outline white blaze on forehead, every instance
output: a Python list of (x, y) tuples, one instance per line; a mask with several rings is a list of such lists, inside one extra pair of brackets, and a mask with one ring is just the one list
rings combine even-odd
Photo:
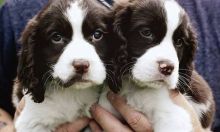
[(72, 26), (73, 30), (73, 34), (74, 34), (72, 39), (77, 38), (81, 38), (79, 39), (83, 38), (82, 29), (83, 22), (85, 18), (86, 14), (86, 11), (82, 9), (80, 4), (79, 1), (77, 1), (72, 3), (71, 4), (69, 8), (68, 8), (66, 12), (66, 17), (67, 15), (68, 20)]
[[(163, 79), (166, 81), (169, 86), (170, 90), (171, 89), (175, 88), (178, 81), (178, 77), (179, 77), (178, 73), (179, 67), (179, 62), (178, 58), (174, 44), (173, 37), (175, 31), (178, 27), (180, 24), (181, 20), (180, 18), (182, 9), (178, 4), (178, 3), (173, 0), (165, 0), (164, 3), (164, 8), (166, 15), (167, 20), (166, 21), (167, 30), (166, 34), (161, 42), (157, 45), (149, 49), (139, 58), (138, 59), (133, 69), (132, 73), (135, 79), (141, 82), (140, 85), (144, 86), (144, 85), (149, 83), (151, 81)], [(161, 73), (158, 69), (158, 62), (161, 61), (167, 61), (172, 64), (174, 65), (174, 69), (171, 75), (166, 77), (161, 77)], [(143, 69), (145, 69), (144, 71), (143, 73)], [(150, 66), (151, 68), (148, 67)]]
[[(65, 12), (65, 15), (70, 24), (73, 31), (73, 33), (71, 41), (67, 44), (59, 58), (53, 69), (53, 76), (54, 78), (58, 78), (60, 79), (65, 83), (72, 79), (76, 74), (74, 66), (71, 66), (73, 62), (79, 60), (77, 59), (82, 59), (88, 61), (90, 65), (89, 68), (88, 72), (81, 77), (85, 80), (89, 80), (95, 84), (101, 84), (104, 80), (106, 76), (105, 67), (97, 53), (94, 46), (90, 43), (84, 38), (84, 35), (82, 30), (84, 21), (85, 21), (85, 17), (87, 13), (87, 9), (82, 7), (82, 1), (78, 0), (79, 1), (72, 2)], [(80, 83), (79, 87), (82, 88), (86, 86), (84, 85), (83, 87)], [(99, 76), (97, 76), (97, 73), (99, 73)], [(78, 85), (74, 85), (77, 86), (78, 88)]]
[(175, 2), (177, 1), (171, 0), (167, 1), (166, 0), (164, 4), (167, 17), (167, 33), (173, 33), (169, 35), (173, 35), (174, 32), (179, 25), (180, 23), (180, 16), (181, 10), (180, 6)]

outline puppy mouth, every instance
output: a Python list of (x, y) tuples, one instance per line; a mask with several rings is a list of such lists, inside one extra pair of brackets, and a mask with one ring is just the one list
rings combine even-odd
[(154, 80), (146, 81), (142, 81), (135, 79), (134, 78), (134, 82), (138, 85), (142, 87), (153, 87), (151, 88), (155, 87), (166, 86), (168, 85), (166, 81), (162, 79)]
[(86, 83), (91, 81), (84, 79), (83, 80), (83, 76), (79, 74), (76, 74), (72, 79), (65, 83), (63, 83), (63, 81), (59, 79), (56, 79), (59, 84), (60, 85), (64, 87), (65, 88), (67, 88), (77, 83)]
[(152, 82), (156, 82), (165, 83), (165, 81), (163, 80), (156, 80)]

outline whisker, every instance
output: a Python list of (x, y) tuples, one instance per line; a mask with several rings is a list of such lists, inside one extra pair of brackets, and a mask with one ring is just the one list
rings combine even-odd
[(120, 76), (121, 80), (122, 78), (127, 72), (131, 70), (133, 66), (131, 66), (126, 69), (124, 69), (124, 70)]
[(190, 79), (196, 81), (194, 82), (199, 82), (199, 80), (197, 80), (193, 77), (188, 75), (185, 73), (183, 73), (179, 72), (179, 74), (190, 78), (189, 81)]
[(182, 77), (181, 75), (179, 81), (183, 82), (184, 85), (188, 87), (190, 91), (192, 91), (191, 86), (190, 88), (189, 84), (186, 84), (188, 83), (184, 80), (181, 79), (184, 79), (183, 75)]
[(108, 74), (109, 72), (114, 75), (115, 75), (115, 73), (109, 69), (106, 70)]
[(44, 79), (44, 77), (48, 74), (52, 74), (50, 72), (53, 70), (50, 70), (48, 71), (47, 72), (43, 74), (42, 79), (43, 81)]
[(194, 70), (186, 69), (181, 69), (180, 67), (179, 71), (187, 71), (192, 72)]
[(108, 74), (107, 73), (107, 78), (111, 81), (112, 81), (113, 84), (117, 86), (116, 80), (112, 78), (112, 76)]
[[(184, 82), (180, 79), (177, 87), (180, 89), (182, 89), (186, 94), (187, 92), (187, 91), (184, 87), (186, 86)], [(187, 87), (188, 87), (188, 86), (187, 85)], [(190, 88), (189, 87), (189, 89), (190, 89)]]
[(120, 73), (121, 71), (122, 70), (128, 66), (131, 66), (129, 65), (134, 64), (134, 62), (131, 62), (127, 63), (120, 68)]
[(178, 89), (182, 89), (185, 93), (187, 93), (186, 89), (182, 88), (184, 87), (184, 84), (179, 80), (177, 87)]
[(43, 86), (45, 87), (47, 84), (50, 78), (52, 78), (52, 76), (50, 74), (46, 79)]

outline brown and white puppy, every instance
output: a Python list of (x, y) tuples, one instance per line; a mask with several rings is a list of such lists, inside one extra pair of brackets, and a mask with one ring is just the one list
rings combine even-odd
[(109, 25), (111, 23), (112, 17), (110, 11), (105, 7), (96, 1), (92, 0), (53, 0), (48, 3), (48, 5), (29, 22), (24, 31), (21, 38), (22, 47), (19, 62), (18, 71), (18, 75), (15, 87), (15, 106), (22, 96), (22, 90), (27, 93), (24, 95), (25, 103), (25, 107), (16, 121), (15, 125), (17, 132), (49, 132), (54, 131), (57, 126), (66, 122), (70, 122), (81, 116), (89, 116), (89, 107), (98, 100), (99, 94), (99, 85), (102, 84), (106, 77), (106, 68), (104, 62), (109, 59), (113, 51), (109, 51), (109, 49), (113, 49), (112, 43), (112, 38)]
[[(194, 55), (197, 47), (196, 36), (191, 25), (188, 17), (186, 13), (175, 0), (131, 0), (127, 3), (124, 3), (120, 5), (116, 5), (115, 14), (115, 20), (114, 24), (116, 32), (127, 42), (122, 46), (127, 48), (128, 62), (121, 70), (121, 74), (127, 73), (122, 79), (122, 87), (119, 93), (127, 99), (127, 103), (137, 110), (142, 112), (152, 121), (153, 127), (155, 132), (193, 132), (190, 118), (187, 112), (182, 108), (174, 104), (170, 98), (168, 92), (170, 89), (181, 88), (192, 104), (201, 119), (204, 128), (210, 128), (212, 122), (214, 111), (213, 107), (214, 105), (211, 91), (208, 85), (204, 85), (205, 81), (194, 72), (192, 76)], [(105, 97), (107, 92), (103, 92), (100, 101), (101, 105), (116, 115), (117, 113), (107, 101)], [(113, 89), (113, 91), (117, 91), (117, 89)]]

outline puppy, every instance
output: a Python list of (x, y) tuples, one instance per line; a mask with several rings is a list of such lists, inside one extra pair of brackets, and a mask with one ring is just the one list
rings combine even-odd
[(29, 22), (24, 31), (21, 38), (22, 47), (19, 62), (17, 79), (14, 88), (14, 103), (16, 107), (18, 102), (23, 96), (23, 90), (24, 92), (25, 106), (15, 123), (16, 132), (49, 132), (53, 131), (61, 124), (72, 121), (82, 116), (89, 116), (89, 107), (98, 100), (100, 86), (106, 78), (106, 70), (104, 62), (111, 56), (108, 49), (112, 49), (110, 28), (108, 25), (111, 23), (112, 17), (110, 11), (105, 7), (96, 1), (92, 0), (56, 0), (54, 1), (50, 1), (46, 7), (41, 11)]
[[(214, 105), (212, 94), (208, 85), (202, 85), (206, 82), (194, 71), (192, 77), (194, 55), (197, 47), (196, 36), (191, 25), (188, 17), (186, 13), (175, 0), (130, 0), (126, 5), (126, 3), (116, 6), (115, 13), (115, 23), (114, 21), (115, 30), (125, 42), (121, 47), (126, 47), (128, 59), (128, 62), (119, 70), (121, 75), (115, 80), (119, 80), (122, 78), (122, 87), (119, 93), (127, 99), (127, 103), (139, 111), (145, 114), (152, 123), (155, 132), (193, 132), (191, 120), (187, 112), (182, 108), (174, 104), (170, 98), (168, 91), (177, 88), (182, 88), (182, 92), (185, 93), (191, 103), (194, 104), (194, 107), (201, 119), (204, 128), (210, 128), (213, 119)], [(107, 85), (100, 98), (99, 103), (118, 117), (120, 116), (107, 101), (106, 96), (108, 89)], [(114, 87), (120, 86), (120, 81), (118, 85), (111, 84), (110, 87), (113, 91), (118, 91)], [(194, 82), (198, 79), (203, 82)]]

